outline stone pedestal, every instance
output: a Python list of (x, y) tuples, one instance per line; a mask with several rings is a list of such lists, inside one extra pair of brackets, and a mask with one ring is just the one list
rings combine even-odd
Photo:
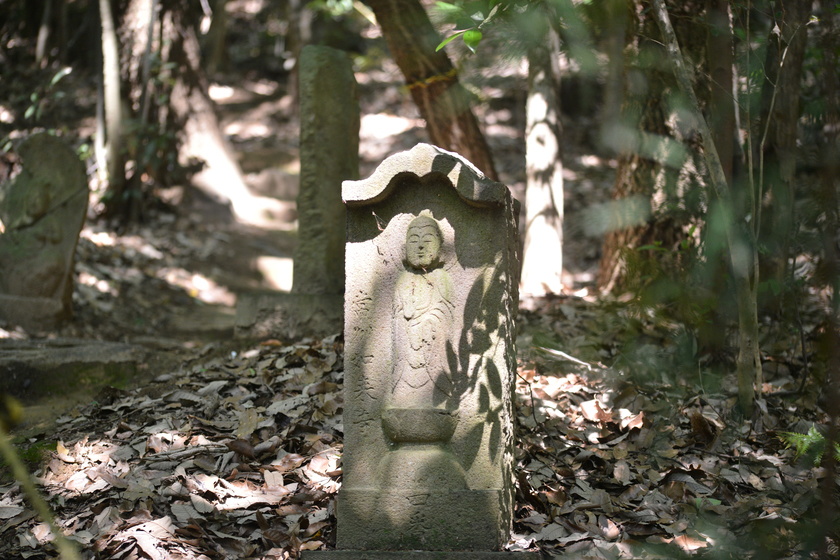
[(488, 180), (465, 159), (430, 145), (422, 144), (386, 159), (368, 180), (344, 182), (342, 191), (347, 210), (345, 333), (344, 481), (337, 502), (337, 549), (332, 552), (306, 553), (305, 557), (376, 559), (381, 558), (523, 558), (522, 554), (503, 552), (511, 529), (513, 501), (513, 458), (512, 391), (516, 365), (513, 321), (517, 307), (517, 205), (504, 185)]

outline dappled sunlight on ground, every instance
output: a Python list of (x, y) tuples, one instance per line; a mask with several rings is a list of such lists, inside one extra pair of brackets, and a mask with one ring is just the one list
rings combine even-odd
[[(735, 398), (726, 391), (730, 377), (700, 393), (689, 390), (685, 372), (654, 364), (664, 374), (643, 379), (641, 362), (629, 368), (604, 366), (624, 351), (616, 336), (616, 307), (563, 296), (542, 301), (535, 311), (520, 313), (519, 362), (516, 383), (517, 451), (515, 524), (510, 549), (538, 549), (551, 556), (605, 559), (673, 559), (702, 550), (721, 558), (795, 557), (807, 548), (803, 523), (818, 505), (821, 469), (794, 459), (792, 450), (785, 449), (774, 431), (797, 417), (799, 401), (766, 395), (757, 429), (728, 415)], [(178, 553), (195, 559), (211, 550), (231, 557), (269, 560), (295, 557), (298, 551), (335, 546), (335, 497), (340, 488), (343, 421), (343, 345), (339, 336), (287, 345), (270, 339), (241, 351), (205, 354), (176, 371), (161, 373), (142, 390), (102, 392), (95, 402), (63, 415), (46, 439), (55, 442), (37, 478), (70, 539), (107, 557), (123, 558), (130, 553), (155, 559)], [(0, 541), (0, 556), (50, 548), (48, 530), (26, 510), (19, 490), (0, 484), (1, 531), (14, 529), (19, 538)], [(649, 320), (647, 337), (668, 336)], [(787, 374), (779, 374), (786, 388), (796, 381)]]
[(182, 268), (164, 268), (157, 271), (156, 276), (163, 279), (171, 285), (181, 288), (190, 296), (206, 303), (235, 307), (236, 295), (226, 288), (218, 284), (210, 278), (198, 273), (193, 273)]
[(293, 280), (293, 259), (285, 257), (279, 257), (261, 256), (257, 258), (256, 264), (257, 268), (263, 276), (267, 284), (273, 289), (285, 292), (291, 291)]

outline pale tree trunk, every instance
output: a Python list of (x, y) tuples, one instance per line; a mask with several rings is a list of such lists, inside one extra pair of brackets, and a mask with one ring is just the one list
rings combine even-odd
[(457, 72), (444, 51), (434, 51), (441, 40), (418, 0), (366, 0), (367, 4), (372, 8), (394, 59), (405, 78), (413, 99), (421, 115), (425, 119), (430, 140), (434, 144), (444, 149), (456, 152), (466, 158), (491, 179), (497, 180), (497, 175), (487, 143), (471, 110), (469, 94), (458, 81)]
[(125, 204), (125, 170), (122, 145), (122, 105), (120, 87), (119, 48), (111, 9), (110, 0), (99, 0), (99, 5), (102, 34), (102, 77), (104, 94), (105, 140), (104, 155), (106, 159), (105, 166), (107, 170), (108, 192), (105, 202), (108, 215), (114, 215), (120, 213)]
[[(692, 84), (690, 73), (684, 60), (666, 8), (663, 0), (653, 0), (653, 9), (662, 34), (665, 47), (673, 67), (679, 87), (688, 98), (689, 108), (692, 112), (703, 141), (704, 155), (715, 194), (730, 214), (725, 221), (725, 233), (738, 302), (739, 338), (739, 353), (737, 359), (738, 399), (739, 407), (746, 417), (751, 417), (754, 409), (756, 387), (761, 387), (762, 377), (757, 313), (758, 255), (754, 234), (747, 240), (740, 239), (735, 224), (747, 222), (744, 215), (739, 215), (739, 207), (734, 198), (715, 145), (713, 134), (701, 112), (699, 103)], [(743, 258), (742, 248), (746, 245), (747, 259)]]
[(541, 296), (548, 294), (560, 294), (562, 290), (563, 257), (562, 253), (564, 200), (562, 155), (561, 151), (562, 133), (558, 90), (560, 74), (559, 64), (560, 50), (558, 33), (549, 26), (543, 44), (532, 47), (529, 51), (528, 97), (526, 107), (526, 174), (527, 178), (525, 200), (526, 218), (520, 292), (525, 295)]
[(289, 27), (286, 37), (286, 49), (291, 55), (293, 66), (289, 69), (288, 90), (292, 94), (294, 106), (299, 106), (299, 62), (302, 48), (312, 42), (312, 10), (308, 8), (306, 0), (288, 0), (284, 5), (284, 13), (280, 14), (285, 17)]
[(45, 0), (42, 17), (37, 37), (35, 59), (37, 67), (44, 67), (46, 63), (47, 48), (50, 32), (52, 12), (53, 0)]

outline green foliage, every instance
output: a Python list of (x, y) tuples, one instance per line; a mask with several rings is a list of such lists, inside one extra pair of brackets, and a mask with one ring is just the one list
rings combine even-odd
[(30, 94), (30, 103), (24, 112), (24, 118), (36, 122), (40, 120), (43, 113), (50, 101), (60, 99), (65, 96), (64, 92), (56, 89), (56, 85), (73, 70), (69, 67), (63, 67), (55, 74), (45, 86), (38, 88)]
[(474, 53), (483, 38), (482, 28), (489, 23), (493, 22), (508, 3), (497, 0), (473, 1), (464, 3), (460, 5), (440, 1), (436, 2), (436, 13), (442, 21), (454, 24), (457, 31), (445, 39), (437, 46), (436, 51), (440, 50), (456, 38), (461, 37), (470, 51)]
[[(826, 443), (826, 438), (812, 425), (806, 434), (791, 432), (781, 432), (778, 436), (780, 440), (784, 443), (786, 447), (794, 449), (796, 459), (803, 457), (808, 457), (815, 466), (822, 462), (825, 451)], [(840, 443), (834, 441), (835, 459), (840, 462)]]

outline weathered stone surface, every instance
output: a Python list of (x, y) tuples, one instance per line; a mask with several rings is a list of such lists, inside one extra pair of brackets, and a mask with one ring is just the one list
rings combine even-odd
[(88, 200), (88, 187), (83, 165), (70, 148), (58, 138), (43, 133), (34, 135), (20, 145), (19, 153), (23, 163), (22, 172), (0, 190), (0, 218), (6, 230), (0, 234), (0, 318), (30, 329), (50, 328), (71, 315), (74, 253), (80, 231), (84, 221)]
[(243, 338), (325, 336), (340, 332), (343, 324), (344, 254), (346, 211), (341, 198), (341, 181), (358, 178), (358, 151), (360, 118), (356, 85), (351, 62), (346, 52), (319, 46), (307, 46), (302, 50), (300, 68), (300, 105), (301, 119), (300, 158), (301, 162), (300, 187), (297, 199), (298, 223), (298, 244), (295, 251), (291, 295), (279, 292), (240, 294), (237, 304), (236, 335)]
[(511, 525), (513, 497), (513, 437), (511, 396), (516, 363), (513, 320), (517, 307), (517, 206), (504, 185), (490, 181), (463, 158), (430, 145), (422, 144), (386, 159), (367, 181), (345, 181), (342, 194), (348, 208), (346, 259), (345, 334), (344, 480), (338, 499), (337, 547), (353, 557), (361, 550), (479, 551), (483, 554), (501, 550), (507, 542)]
[(351, 62), (346, 52), (327, 47), (310, 45), (302, 49), (300, 65), (300, 109), (301, 119), (300, 158), (301, 162), (300, 191), (298, 197), (299, 243), (295, 253), (292, 291), (296, 293), (315, 294), (344, 294), (344, 280), (345, 209), (341, 197), (341, 182), (358, 178), (358, 151), (360, 119), (356, 86)]
[(5, 339), (0, 341), (0, 391), (7, 392), (27, 403), (39, 398), (64, 395), (81, 388), (94, 388), (110, 384), (120, 385), (129, 382), (136, 374), (138, 364), (145, 359), (145, 351), (135, 346), (119, 343), (65, 339), (26, 341)]

